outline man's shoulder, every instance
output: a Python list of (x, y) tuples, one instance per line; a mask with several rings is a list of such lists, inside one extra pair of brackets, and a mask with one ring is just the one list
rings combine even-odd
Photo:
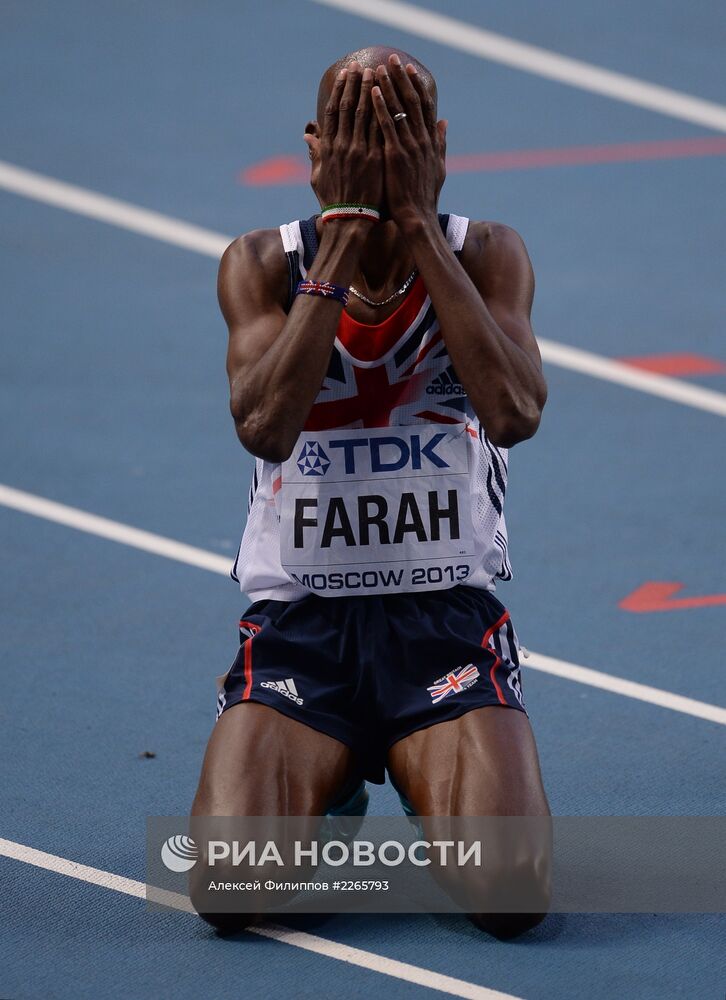
[(247, 270), (251, 267), (260, 268), (266, 272), (285, 269), (286, 265), (279, 228), (272, 229), (258, 229), (250, 231), (239, 236), (229, 244), (221, 258), (220, 268), (235, 270), (242, 268)]
[(289, 284), (287, 264), (279, 229), (258, 229), (246, 233), (233, 240), (226, 249), (220, 260), (217, 285), (220, 304), (225, 315), (243, 298), (256, 302), (275, 303), (286, 309)]
[(524, 249), (524, 241), (518, 232), (512, 227), (501, 222), (484, 220), (470, 220), (463, 248), (461, 254), (475, 255), (512, 252), (517, 252)]
[(472, 278), (497, 281), (511, 273), (518, 274), (531, 274), (531, 265), (526, 247), (520, 234), (512, 227), (500, 222), (471, 220), (460, 256), (462, 265)]

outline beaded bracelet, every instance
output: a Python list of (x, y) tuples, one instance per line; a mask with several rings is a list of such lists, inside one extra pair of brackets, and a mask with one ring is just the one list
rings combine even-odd
[(376, 222), (380, 220), (380, 211), (372, 205), (353, 203), (335, 203), (322, 208), (322, 219), (323, 223), (336, 219), (341, 219), (364, 218), (371, 222)]
[(296, 294), (318, 295), (327, 298), (331, 298), (340, 302), (346, 307), (349, 297), (349, 292), (347, 288), (332, 283), (327, 281), (317, 281), (309, 279), (304, 281), (299, 282), (296, 288)]

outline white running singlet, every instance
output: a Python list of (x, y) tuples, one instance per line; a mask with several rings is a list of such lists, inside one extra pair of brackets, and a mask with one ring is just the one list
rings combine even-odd
[[(461, 583), (493, 591), (496, 579), (512, 579), (503, 506), (507, 480), (508, 451), (490, 443), (451, 364), (431, 301), (419, 276), (395, 312), (379, 325), (362, 324), (342, 313), (326, 377), (289, 459), (281, 464), (256, 458), (248, 502), (249, 515), (231, 575), (253, 602), (263, 599), (294, 601), (313, 593), (328, 597), (446, 589)], [(305, 277), (317, 251), (315, 217), (279, 227), (289, 267), (290, 304), (296, 282)], [(455, 254), (462, 250), (469, 219), (454, 215), (440, 215), (440, 223)]]

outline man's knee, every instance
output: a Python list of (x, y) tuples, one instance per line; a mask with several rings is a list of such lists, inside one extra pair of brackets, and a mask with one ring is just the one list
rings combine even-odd
[[(258, 923), (292, 899), (298, 893), (294, 886), (301, 876), (298, 869), (280, 868), (261, 874), (260, 868), (217, 861), (214, 865), (200, 863), (189, 873), (188, 892), (193, 908), (201, 918), (214, 927), (221, 934), (232, 934)], [(277, 884), (274, 888), (266, 884), (272, 873)]]
[(477, 906), (468, 916), (476, 926), (502, 940), (514, 938), (534, 928), (544, 920), (550, 905), (551, 892), (549, 863), (542, 857), (520, 858), (514, 863), (501, 863), (493, 870), (485, 870), (473, 888)]
[[(257, 913), (236, 912), (232, 905), (232, 897), (224, 892), (210, 890), (210, 884), (238, 883), (246, 878), (245, 873), (226, 865), (217, 865), (212, 868), (206, 865), (199, 864), (189, 875), (189, 895), (192, 905), (199, 916), (216, 929), (218, 933), (224, 935), (238, 932), (259, 921), (260, 917)], [(219, 905), (220, 900), (226, 900), (230, 907), (222, 909)]]
[(500, 940), (510, 940), (523, 934), (540, 924), (546, 918), (546, 913), (475, 913), (467, 915), (471, 922), (481, 930)]

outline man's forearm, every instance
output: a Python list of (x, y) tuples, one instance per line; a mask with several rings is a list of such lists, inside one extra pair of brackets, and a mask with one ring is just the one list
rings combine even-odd
[(537, 428), (546, 393), (544, 379), (531, 358), (499, 328), (474, 284), (454, 254), (442, 232), (437, 217), (416, 218), (402, 228), (434, 307), (451, 361), (477, 415), (491, 440), (506, 447), (531, 436)]
[[(336, 300), (314, 295), (299, 295), (294, 300), (285, 324), (271, 349), (232, 386), (232, 409), (239, 399), (240, 419), (236, 419), (239, 437), (252, 452), (273, 461), (283, 461), (288, 457), (301, 431), (327, 372), (343, 304)], [(328, 281), (347, 288), (353, 279), (366, 234), (364, 222), (326, 223), (317, 256), (308, 276), (316, 280)]]

